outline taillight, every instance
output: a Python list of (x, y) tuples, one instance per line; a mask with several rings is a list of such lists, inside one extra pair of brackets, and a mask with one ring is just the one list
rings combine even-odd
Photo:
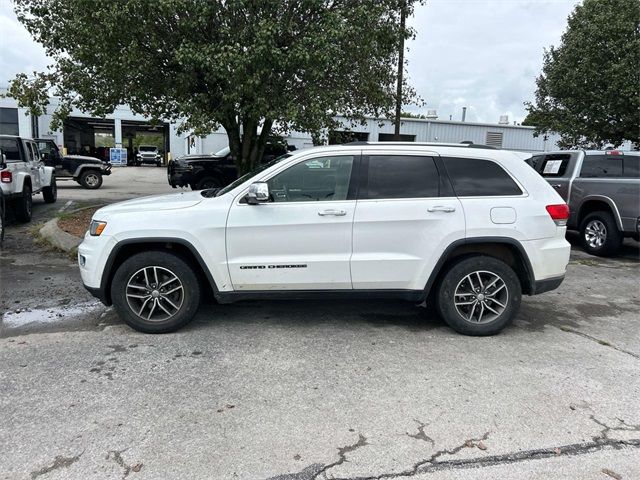
[(605, 151), (605, 153), (606, 155), (619, 156), (623, 155), (623, 152), (616, 150), (607, 150), (609, 151)]
[(564, 204), (547, 205), (546, 208), (547, 211), (557, 226), (566, 226), (570, 214), (568, 205), (563, 203)]
[(11, 183), (12, 181), (12, 172), (10, 171), (4, 171), (0, 172), (0, 181), (3, 183)]

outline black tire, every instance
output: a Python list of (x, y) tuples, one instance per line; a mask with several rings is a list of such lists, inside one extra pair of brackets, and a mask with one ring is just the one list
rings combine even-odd
[(0, 246), (1, 246), (4, 238), (5, 228), (5, 202), (4, 195), (0, 189)]
[(162, 167), (162, 163), (160, 162), (156, 162), (156, 167)]
[(103, 180), (102, 173), (98, 171), (93, 169), (89, 169), (82, 172), (79, 177), (78, 181), (84, 188), (91, 189), (97, 189), (101, 187)]
[(214, 188), (218, 188), (220, 187), (220, 183), (216, 178), (212, 177), (204, 177), (203, 179), (199, 180), (196, 186), (195, 190), (200, 190)]
[[(479, 255), (463, 258), (452, 264), (445, 273), (437, 291), (437, 308), (442, 319), (454, 330), (464, 335), (485, 336), (497, 334), (511, 322), (519, 310), (522, 293), (520, 282), (516, 274), (507, 264), (493, 257)], [(471, 284), (468, 283), (471, 276)], [(491, 284), (497, 278), (496, 283)]]
[(43, 188), (43, 196), (45, 203), (55, 203), (57, 199), (57, 184), (55, 176), (52, 177), (50, 186)]
[(17, 221), (25, 223), (30, 222), (32, 215), (32, 190), (30, 185), (26, 184), (23, 187), (22, 196), (16, 200), (14, 205), (15, 211), (15, 216)]
[(619, 231), (612, 213), (605, 211), (598, 211), (589, 214), (584, 218), (580, 225), (580, 233), (581, 243), (585, 251), (591, 255), (602, 256), (612, 256), (619, 252), (623, 239), (623, 234)]
[[(111, 285), (111, 294), (114, 306), (123, 321), (136, 330), (146, 333), (166, 333), (175, 331), (185, 325), (193, 319), (199, 307), (201, 294), (197, 276), (192, 267), (181, 257), (173, 253), (165, 251), (150, 251), (136, 254), (130, 257), (119, 266), (113, 278)], [(172, 273), (182, 286), (181, 297), (176, 296), (176, 292), (160, 294), (157, 284), (152, 274), (153, 266), (157, 270), (159, 284), (165, 283)], [(153, 304), (142, 305), (146, 298), (152, 302), (159, 301), (156, 305), (165, 305), (156, 311), (152, 309)], [(148, 272), (149, 284), (144, 281), (144, 268), (152, 268)], [(145, 298), (135, 298), (130, 295), (135, 295), (137, 290)], [(176, 282), (167, 285), (166, 289), (173, 289)], [(142, 306), (142, 315), (137, 313), (140, 306)], [(128, 288), (129, 281), (136, 286)], [(147, 315), (151, 316), (151, 320), (145, 319)], [(150, 288), (139, 288), (143, 285)], [(166, 308), (163, 313), (162, 308)], [(157, 318), (153, 318), (154, 313)]]

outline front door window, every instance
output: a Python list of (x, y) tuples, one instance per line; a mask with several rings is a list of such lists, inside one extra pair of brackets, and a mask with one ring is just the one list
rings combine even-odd
[(333, 157), (322, 157), (299, 163), (272, 178), (268, 181), (271, 197), (270, 201), (275, 202), (341, 201), (347, 199), (354, 156), (335, 156)]

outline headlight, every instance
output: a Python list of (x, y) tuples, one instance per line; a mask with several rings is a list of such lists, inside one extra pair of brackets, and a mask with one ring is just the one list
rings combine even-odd
[(102, 221), (92, 220), (90, 225), (89, 232), (91, 236), (100, 236), (101, 234), (104, 230), (107, 225), (107, 223)]

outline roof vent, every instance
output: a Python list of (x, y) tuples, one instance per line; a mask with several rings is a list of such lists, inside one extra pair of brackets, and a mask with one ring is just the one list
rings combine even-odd
[(429, 109), (431, 110), (427, 110), (427, 113), (426, 118), (429, 119), (438, 119), (437, 110), (433, 109)]
[(499, 120), (499, 124), (502, 125), (508, 125), (509, 123), (509, 119), (508, 115), (501, 115)]

